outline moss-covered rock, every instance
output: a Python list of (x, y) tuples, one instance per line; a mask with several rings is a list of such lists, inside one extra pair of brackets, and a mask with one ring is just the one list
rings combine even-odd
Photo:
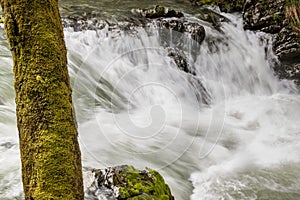
[(87, 199), (106, 199), (129, 200), (173, 200), (174, 198), (171, 193), (169, 186), (165, 183), (163, 177), (157, 172), (151, 169), (147, 168), (144, 170), (139, 170), (131, 166), (125, 165), (120, 166), (107, 168), (103, 170), (92, 170), (93, 182), (87, 187), (86, 196)]

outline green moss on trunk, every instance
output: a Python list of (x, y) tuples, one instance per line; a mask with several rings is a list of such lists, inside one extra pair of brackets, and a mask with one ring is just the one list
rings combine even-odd
[(25, 200), (58, 199), (83, 199), (83, 187), (80, 150), (78, 145), (76, 123), (73, 116), (73, 112), (71, 96), (71, 91), (67, 66), (66, 50), (60, 16), (59, 14), (57, 0), (2, 0), (1, 3), (4, 9), (4, 20), (7, 37), (13, 55), (15, 79), (16, 102), (17, 108), (17, 123), (19, 131), (22, 166), (22, 176), (25, 195)]

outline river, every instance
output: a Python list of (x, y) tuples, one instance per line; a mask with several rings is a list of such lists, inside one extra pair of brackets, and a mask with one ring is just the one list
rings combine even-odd
[[(131, 164), (139, 168), (150, 167), (160, 172), (170, 186), (175, 198), (180, 200), (253, 199), (282, 199), (295, 200), (300, 199), (300, 104), (299, 93), (293, 83), (286, 80), (278, 80), (272, 69), (276, 58), (271, 49), (271, 43), (268, 36), (243, 30), (241, 16), (221, 13), (230, 21), (222, 23), (221, 30), (217, 30), (205, 22), (193, 17), (198, 9), (192, 8), (184, 1), (165, 1), (155, 2), (184, 11), (187, 20), (203, 25), (206, 31), (206, 38), (201, 45), (194, 45), (195, 41), (184, 35), (183, 51), (186, 53), (189, 66), (194, 75), (183, 72), (170, 57), (162, 41), (161, 32), (153, 24), (147, 28), (135, 28), (132, 34), (118, 30), (114, 32), (108, 29), (75, 31), (71, 28), (65, 28), (65, 39), (68, 51), (68, 64), (73, 91), (73, 96), (79, 131), (79, 137), (84, 167), (101, 168), (114, 165)], [(22, 188), (14, 98), (12, 60), (2, 26), (0, 32), (0, 200), (22, 199)], [(115, 22), (126, 19), (133, 8), (152, 6), (154, 2), (144, 1), (71, 1), (66, 0), (60, 2), (60, 9), (63, 17), (70, 15), (84, 16), (93, 12), (96, 18)], [(190, 80), (199, 80), (210, 96), (208, 104), (200, 100), (204, 93)], [(166, 30), (172, 41), (168, 43), (171, 47), (176, 45), (172, 39), (177, 34)]]

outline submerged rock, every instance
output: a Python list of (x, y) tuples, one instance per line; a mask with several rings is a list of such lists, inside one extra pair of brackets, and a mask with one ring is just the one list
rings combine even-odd
[(168, 55), (168, 56), (172, 58), (179, 69), (186, 73), (188, 79), (191, 85), (194, 89), (196, 98), (197, 98), (197, 101), (207, 105), (211, 103), (211, 95), (207, 89), (206, 88), (202, 80), (197, 76), (195, 71), (188, 61), (188, 59), (184, 51), (180, 50), (181, 49), (173, 48), (169, 47), (168, 49), (167, 47)]
[(139, 170), (131, 166), (125, 165), (121, 165), (123, 166), (110, 167), (102, 170), (98, 169), (88, 170), (84, 173), (88, 173), (92, 181), (90, 183), (86, 183), (86, 199), (91, 200), (147, 200), (174, 200), (169, 187), (164, 181), (163, 177), (157, 172), (151, 169), (147, 168), (144, 170)]
[(168, 54), (169, 57), (173, 58), (174, 61), (178, 68), (183, 71), (187, 73), (191, 73), (191, 74), (195, 75), (195, 72), (190, 68), (189, 67), (186, 55), (185, 56), (184, 52), (176, 48), (169, 48), (171, 47), (167, 48)]

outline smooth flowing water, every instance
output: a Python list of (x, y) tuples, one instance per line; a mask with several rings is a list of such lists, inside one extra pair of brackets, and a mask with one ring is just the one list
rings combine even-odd
[[(187, 14), (188, 20), (205, 25), (207, 39), (199, 46), (187, 35), (179, 35), (184, 39), (182, 50), (186, 53), (188, 62), (195, 75), (188, 74), (179, 69), (162, 42), (162, 33), (153, 25), (147, 28), (136, 28), (133, 34), (121, 31), (114, 32), (106, 29), (74, 32), (71, 28), (65, 28), (65, 39), (68, 49), (69, 69), (80, 136), (79, 137), (83, 158), (83, 167), (101, 168), (114, 165), (131, 164), (139, 168), (150, 167), (157, 170), (164, 176), (176, 199), (182, 200), (189, 199), (195, 200), (206, 199), (300, 199), (300, 101), (299, 94), (292, 83), (286, 80), (280, 81), (273, 75), (272, 62), (275, 58), (271, 50), (271, 44), (263, 41), (257, 34), (243, 30), (239, 17), (226, 15), (232, 22), (222, 24), (221, 32), (214, 29), (206, 23)], [(13, 86), (12, 59), (1, 27), (0, 32), (0, 183), (0, 199), (22, 199), (22, 191)], [(193, 80), (201, 81), (211, 97), (209, 105), (201, 102), (201, 88), (196, 85)], [(86, 8), (99, 10), (100, 2), (83, 1)], [(67, 1), (62, 1), (71, 13), (78, 12)], [(108, 15), (114, 12), (120, 14), (112, 6), (106, 5)], [(121, 5), (126, 4), (130, 8), (135, 6), (120, 0), (119, 7), (126, 11)], [(166, 31), (171, 41), (178, 33)], [(172, 42), (168, 42), (169, 46), (177, 46)], [(175, 6), (182, 7), (179, 1)]]

